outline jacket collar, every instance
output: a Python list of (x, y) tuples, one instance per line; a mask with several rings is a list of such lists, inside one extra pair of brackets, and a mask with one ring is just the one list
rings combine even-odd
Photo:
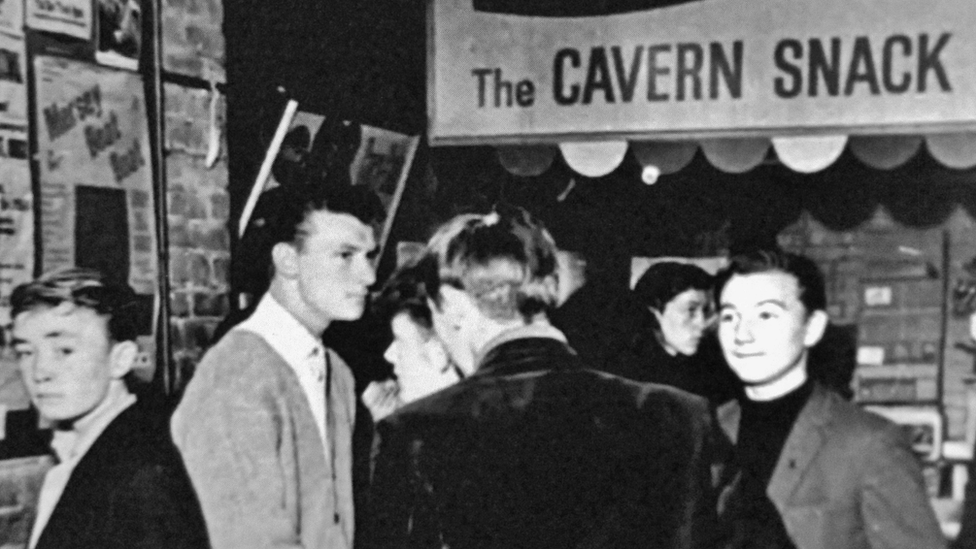
[(556, 358), (575, 358), (577, 353), (569, 347), (564, 334), (544, 320), (537, 320), (532, 323), (505, 331), (488, 342), (477, 355), (476, 360), (477, 368), (473, 376), (520, 373), (550, 367)]
[[(831, 409), (836, 398), (821, 384), (815, 382), (811, 395), (801, 410), (788, 436), (769, 483), (767, 493), (781, 513), (802, 475), (819, 452), (827, 437), (827, 431), (832, 418)], [(741, 407), (738, 401), (731, 401), (720, 406), (716, 411), (721, 428), (733, 443), (737, 443), (741, 416)]]

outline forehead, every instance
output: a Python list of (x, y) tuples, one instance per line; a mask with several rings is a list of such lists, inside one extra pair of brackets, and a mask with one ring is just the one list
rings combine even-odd
[(361, 221), (351, 214), (326, 211), (315, 211), (308, 214), (302, 226), (307, 233), (306, 244), (317, 247), (332, 248), (347, 247), (369, 251), (375, 247), (375, 237), (373, 228)]
[(407, 312), (399, 312), (391, 320), (391, 328), (395, 337), (400, 338), (414, 338), (422, 336), (426, 330), (416, 322), (412, 318)]
[(767, 301), (777, 301), (787, 305), (799, 302), (799, 287), (797, 279), (791, 274), (780, 271), (769, 271), (765, 272), (742, 275), (738, 274), (732, 276), (726, 284), (721, 294), (721, 303), (723, 307), (729, 306), (738, 308), (758, 305)]
[(96, 341), (98, 337), (108, 340), (108, 321), (106, 317), (86, 307), (80, 307), (69, 304), (64, 304), (54, 307), (42, 307), (27, 310), (17, 315), (13, 321), (13, 335), (15, 339), (32, 340), (55, 337), (70, 337)]

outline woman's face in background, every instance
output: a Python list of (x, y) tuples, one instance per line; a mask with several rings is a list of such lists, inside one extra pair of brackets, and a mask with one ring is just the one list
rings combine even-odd
[(450, 363), (444, 348), (433, 332), (414, 321), (407, 312), (396, 314), (391, 321), (393, 341), (384, 354), (384, 359), (391, 363), (400, 386), (399, 395), (401, 402), (408, 403), (431, 394), (457, 382), (459, 378)]
[(673, 356), (680, 355), (691, 356), (696, 354), (705, 331), (709, 325), (711, 304), (708, 291), (691, 288), (677, 295), (666, 304), (663, 311), (659, 311), (653, 308), (650, 309), (657, 319), (659, 327), (659, 338), (664, 349)]

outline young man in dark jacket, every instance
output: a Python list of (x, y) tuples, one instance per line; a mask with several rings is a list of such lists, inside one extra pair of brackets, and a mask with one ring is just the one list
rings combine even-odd
[(368, 547), (490, 548), (677, 548), (716, 547), (718, 533), (710, 480), (712, 423), (704, 400), (671, 388), (631, 381), (587, 368), (546, 316), (557, 296), (555, 246), (549, 234), (523, 210), (464, 216), (446, 223), (432, 238), (418, 268), (425, 269), (435, 331), (466, 377), (457, 384), (403, 407), (379, 424), (367, 526), (362, 533)]

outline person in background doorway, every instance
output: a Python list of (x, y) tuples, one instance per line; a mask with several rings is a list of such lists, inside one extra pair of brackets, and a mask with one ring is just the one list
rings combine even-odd
[(461, 215), (436, 231), (419, 263), (430, 298), (433, 328), (454, 361), (466, 376), (462, 381), (402, 408), (379, 423), (364, 547), (374, 548), (513, 547), (528, 548), (669, 548), (718, 547), (719, 532), (710, 475), (712, 422), (705, 400), (665, 387), (639, 383), (587, 368), (547, 317), (557, 300), (555, 244), (546, 230), (524, 210), (508, 208), (485, 215)]
[(396, 379), (374, 382), (367, 387), (362, 397), (374, 420), (378, 421), (404, 405), (425, 397), (459, 381), (461, 376), (450, 360), (442, 344), (434, 333), (427, 294), (419, 278), (416, 266), (406, 266), (394, 273), (384, 286), (375, 304), (378, 315), (389, 322), (393, 340), (383, 355), (392, 366)]
[(628, 364), (621, 361), (629, 369), (620, 373), (626, 377), (673, 386), (704, 397), (717, 404), (726, 401), (736, 396), (739, 384), (722, 359), (711, 326), (713, 315), (713, 276), (695, 265), (670, 261), (663, 261), (650, 266), (636, 283), (633, 292), (634, 298), (646, 312), (648, 330), (638, 335), (633, 356)]
[(815, 263), (802, 256), (774, 250), (761, 250), (734, 256), (716, 280), (719, 315), (718, 336), (728, 364), (744, 385), (744, 396), (718, 408), (719, 423), (734, 444), (735, 467), (726, 470), (735, 478), (725, 481), (720, 514), (735, 528), (734, 547), (754, 549), (940, 549), (947, 545), (928, 498), (919, 463), (902, 429), (887, 420), (863, 410), (809, 378), (809, 349), (820, 340), (828, 323), (824, 279)]
[(349, 549), (353, 547), (352, 435), (356, 406), (353, 374), (339, 355), (322, 345), (322, 334), (333, 321), (358, 319), (364, 311), (369, 287), (376, 280), (371, 260), (377, 244), (362, 200), (343, 185), (304, 185), (291, 187), (264, 223), (273, 271), (269, 287), (249, 319), (235, 326), (204, 355), (172, 419), (172, 430), (201, 501), (214, 549), (320, 548)]
[(32, 549), (132, 549), (203, 549), (209, 546), (202, 511), (179, 455), (168, 435), (165, 413), (136, 398), (126, 383), (137, 355), (136, 323), (130, 314), (134, 307), (134, 294), (128, 286), (109, 283), (98, 271), (83, 268), (54, 271), (15, 289), (11, 297), (13, 323), (12, 344), (28, 393), (40, 416), (53, 430), (52, 446), (59, 462), (45, 475), (28, 547)]

